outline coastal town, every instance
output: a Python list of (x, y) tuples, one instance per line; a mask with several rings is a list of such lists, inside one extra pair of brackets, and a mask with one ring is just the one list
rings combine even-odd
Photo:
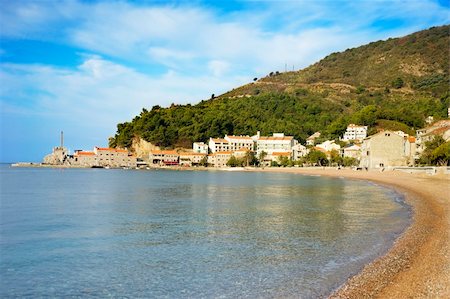
[(137, 155), (128, 149), (123, 149), (96, 147), (91, 151), (76, 150), (71, 155), (63, 143), (63, 135), (61, 131), (61, 144), (53, 149), (53, 152), (44, 158), (42, 165), (76, 167), (107, 168), (151, 168), (202, 167), (223, 168), (241, 166), (277, 167), (282, 166), (350, 166), (360, 169), (385, 169), (395, 167), (402, 167), (414, 166), (425, 149), (426, 143), (439, 136), (446, 141), (450, 140), (450, 120), (442, 120), (435, 122), (429, 117), (427, 127), (416, 131), (416, 136), (409, 135), (402, 131), (382, 130), (368, 137), (368, 127), (354, 124), (349, 124), (343, 136), (337, 140), (323, 140), (320, 132), (316, 132), (307, 138), (304, 146), (292, 136), (288, 136), (283, 133), (274, 133), (270, 136), (262, 136), (259, 131), (253, 136), (241, 136), (226, 135), (222, 137), (211, 137), (208, 142), (194, 142), (191, 149), (182, 148), (172, 149), (153, 149), (143, 154)]

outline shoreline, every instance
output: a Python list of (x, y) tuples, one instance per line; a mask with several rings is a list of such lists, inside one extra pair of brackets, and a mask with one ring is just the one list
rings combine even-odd
[(339, 177), (369, 181), (392, 188), (403, 195), (406, 203), (411, 206), (413, 212), (411, 225), (395, 240), (391, 248), (382, 256), (365, 265), (359, 273), (350, 278), (341, 286), (330, 294), (329, 298), (450, 298), (450, 198), (450, 176), (443, 174), (430, 176), (425, 174), (412, 174), (396, 171), (389, 171), (383, 172), (375, 171), (363, 172), (346, 169), (280, 168), (265, 168), (245, 171), (274, 172)]

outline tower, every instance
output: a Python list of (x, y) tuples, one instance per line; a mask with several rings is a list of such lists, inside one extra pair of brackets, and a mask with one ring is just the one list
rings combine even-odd
[(63, 131), (61, 131), (60, 142), (60, 147), (63, 148), (64, 144), (64, 140)]

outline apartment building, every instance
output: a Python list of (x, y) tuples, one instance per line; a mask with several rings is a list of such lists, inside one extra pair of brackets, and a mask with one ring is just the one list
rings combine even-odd
[(349, 124), (346, 130), (346, 131), (343, 136), (342, 140), (345, 141), (356, 141), (354, 140), (361, 141), (367, 137), (367, 133), (368, 127), (366, 126), (361, 126), (353, 124)]

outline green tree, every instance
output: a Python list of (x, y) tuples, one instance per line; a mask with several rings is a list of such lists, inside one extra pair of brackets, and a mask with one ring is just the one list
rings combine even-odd
[(306, 159), (308, 162), (314, 165), (323, 166), (327, 164), (328, 162), (326, 155), (322, 152), (317, 150), (312, 150), (307, 154)]
[(404, 82), (402, 78), (398, 77), (392, 82), (392, 86), (397, 89), (402, 88), (404, 86)]
[(288, 157), (284, 156), (280, 156), (278, 159), (278, 162), (279, 166), (285, 167), (289, 166), (290, 162), (290, 159)]
[(351, 157), (344, 157), (342, 161), (342, 164), (344, 167), (357, 166), (359, 163), (358, 159)]
[(450, 141), (443, 143), (433, 150), (431, 156), (431, 160), (432, 164), (440, 166), (447, 166), (449, 165), (450, 157)]
[[(442, 136), (436, 135), (432, 140), (425, 142), (425, 149), (424, 149), (420, 158), (420, 162), (421, 164), (432, 165), (436, 165), (436, 163), (439, 159), (437, 154), (435, 157), (435, 154), (439, 153), (439, 155), (441, 150), (440, 150), (435, 153), (434, 151), (438, 149), (439, 147), (445, 143), (445, 141)], [(443, 148), (445, 149), (445, 145)]]
[(230, 167), (237, 167), (242, 166), (242, 161), (234, 156), (231, 156), (229, 160), (227, 161), (226, 165)]
[(202, 166), (207, 167), (208, 165), (208, 161), (207, 156), (205, 156), (200, 160), (199, 165), (200, 166)]
[(273, 167), (279, 167), (280, 166), (278, 162), (276, 161), (271, 161), (270, 166)]
[(330, 161), (331, 165), (338, 166), (343, 164), (343, 160), (338, 151), (334, 149), (330, 153)]
[(264, 161), (267, 155), (267, 152), (263, 151), (261, 151), (258, 158), (260, 165), (260, 166), (264, 168)]
[(252, 151), (247, 151), (245, 155), (244, 156), (243, 160), (245, 164), (245, 166), (255, 165), (257, 162), (257, 158), (256, 160), (255, 153)]

